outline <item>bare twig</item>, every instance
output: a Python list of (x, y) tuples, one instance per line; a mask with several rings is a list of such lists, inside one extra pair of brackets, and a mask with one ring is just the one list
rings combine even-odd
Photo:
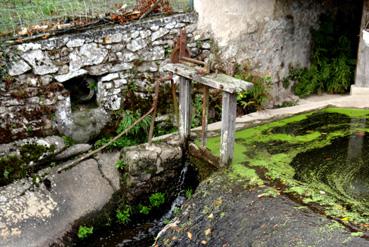
[(155, 86), (155, 95), (153, 101), (153, 111), (151, 123), (149, 133), (148, 141), (149, 145), (152, 145), (152, 141), (154, 130), (156, 114), (157, 114), (157, 108), (159, 96), (159, 94), (160, 80), (157, 80)]
[(153, 4), (152, 5), (143, 15), (142, 13), (142, 16), (138, 19), (140, 20), (144, 18), (152, 12), (162, 1), (163, 0), (158, 0)]

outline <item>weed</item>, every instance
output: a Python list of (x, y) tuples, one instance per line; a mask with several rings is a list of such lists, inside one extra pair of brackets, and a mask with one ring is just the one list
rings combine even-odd
[(131, 207), (129, 206), (125, 206), (125, 208), (121, 210), (117, 210), (116, 213), (116, 217), (119, 223), (123, 224), (127, 224), (130, 220), (131, 215), (132, 211)]
[(86, 80), (87, 86), (90, 90), (97, 90), (97, 82), (94, 80), (89, 78)]
[(362, 232), (352, 232), (351, 235), (353, 237), (363, 237), (364, 235), (364, 233)]
[[(124, 131), (140, 118), (141, 118), (141, 113), (140, 111), (136, 111), (134, 112), (128, 110), (124, 112), (124, 115), (122, 120), (119, 124), (117, 131), (118, 134)], [(130, 130), (129, 134), (133, 135), (137, 135), (142, 133), (140, 132), (143, 131), (147, 132), (147, 131), (150, 126), (151, 121), (151, 117), (149, 116), (148, 116)]]
[(150, 213), (151, 209), (150, 207), (146, 206), (140, 204), (138, 207), (138, 209), (141, 214), (148, 215)]
[(93, 234), (93, 227), (81, 226), (79, 226), (79, 229), (77, 235), (79, 239), (84, 239), (88, 237)]
[(164, 219), (163, 222), (166, 226), (167, 225), (172, 221), (169, 219)]
[(194, 99), (193, 106), (193, 110), (191, 127), (193, 128), (201, 125), (202, 121), (202, 99), (201, 95), (197, 94)]
[(268, 92), (271, 86), (272, 82), (271, 77), (267, 76), (264, 77), (250, 73), (246, 65), (242, 68), (239, 66), (235, 76), (237, 78), (245, 81), (252, 82), (254, 86), (250, 89), (239, 93), (237, 96), (237, 103), (244, 113), (248, 113), (256, 111), (264, 108), (268, 102), (270, 97), (269, 92)]
[(119, 160), (115, 163), (115, 167), (120, 170), (124, 170), (124, 168), (125, 168), (127, 164), (122, 160)]
[(270, 187), (269, 187), (260, 195), (258, 196), (261, 197), (273, 197), (273, 198), (277, 197), (280, 193), (279, 191), (274, 188)]
[(63, 136), (63, 138), (64, 142), (67, 147), (70, 147), (76, 144), (77, 143), (73, 140), (74, 139), (68, 136)]
[(157, 208), (161, 206), (161, 205), (165, 203), (165, 194), (160, 192), (158, 192), (153, 194), (149, 197), (149, 200), (152, 207)]
[(187, 199), (191, 199), (193, 194), (193, 192), (191, 188), (187, 188), (185, 191), (185, 195)]
[[(146, 141), (151, 121), (151, 116), (148, 116), (135, 126), (124, 136), (114, 142), (110, 145), (109, 145), (108, 149), (112, 149), (116, 148), (120, 149), (129, 146), (136, 145), (142, 143)], [(120, 122), (116, 131), (117, 135), (121, 133), (131, 126), (134, 122), (141, 118), (141, 114), (140, 111), (131, 111), (127, 110), (123, 112), (123, 118)], [(103, 137), (95, 142), (94, 147), (96, 149), (110, 142), (111, 138), (109, 137)]]
[(178, 216), (181, 212), (181, 208), (179, 207), (175, 207), (173, 211), (174, 216)]

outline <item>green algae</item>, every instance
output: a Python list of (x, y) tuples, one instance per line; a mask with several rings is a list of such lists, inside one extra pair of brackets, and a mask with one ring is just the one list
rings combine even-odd
[(241, 178), (247, 180), (250, 186), (260, 186), (264, 184), (263, 180), (258, 176), (255, 170), (256, 169), (249, 168), (245, 166), (238, 164), (236, 164), (232, 166), (231, 171), (229, 174), (230, 178), (233, 179), (237, 179)]
[[(256, 170), (261, 168), (265, 169), (264, 179), (272, 182), (277, 181), (287, 186), (284, 192), (300, 196), (305, 204), (318, 204), (324, 207), (324, 211), (328, 215), (359, 224), (369, 221), (369, 204), (364, 203), (346, 192), (348, 187), (346, 181), (348, 176), (352, 177), (353, 171), (348, 169), (337, 170), (330, 175), (330, 183), (308, 170), (302, 171), (306, 179), (301, 179), (300, 174), (292, 164), (300, 154), (327, 147), (338, 139), (354, 135), (364, 135), (369, 132), (369, 126), (366, 122), (369, 117), (369, 110), (345, 108), (328, 108), (320, 111), (303, 114), (236, 132), (234, 159), (229, 170), (229, 174), (231, 178), (237, 177), (251, 182), (255, 185), (263, 184), (261, 179), (257, 174)], [(215, 137), (208, 140), (208, 147), (215, 155), (219, 155), (220, 137)], [(321, 168), (320, 173), (328, 174), (326, 169)], [(369, 180), (367, 186), (369, 192)]]

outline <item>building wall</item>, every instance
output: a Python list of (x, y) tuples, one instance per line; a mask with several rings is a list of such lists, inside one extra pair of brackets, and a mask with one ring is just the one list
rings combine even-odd
[(320, 14), (330, 7), (328, 1), (304, 0), (236, 0), (229, 1), (225, 0), (195, 0), (195, 8), (198, 12), (199, 16), (198, 27), (203, 32), (211, 32), (218, 43), (224, 59), (236, 58), (237, 62), (247, 64), (251, 70), (262, 75), (268, 76), (272, 76), (273, 82), (272, 96), (275, 103), (285, 100), (290, 94), (290, 87), (286, 89), (282, 84), (283, 79), (288, 75), (289, 68), (295, 66), (308, 66), (309, 62), (311, 42), (311, 36), (310, 31), (312, 27), (317, 27)]

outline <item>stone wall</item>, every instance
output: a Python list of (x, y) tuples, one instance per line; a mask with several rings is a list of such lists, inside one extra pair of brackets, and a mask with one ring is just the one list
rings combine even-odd
[(290, 88), (286, 89), (282, 87), (282, 81), (288, 74), (290, 66), (309, 66), (311, 42), (311, 28), (318, 27), (319, 15), (329, 8), (335, 7), (335, 1), (297, 0), (235, 0), (231, 1), (221, 0), (216, 1), (208, 0), (202, 0), (200, 1), (195, 1), (195, 7), (199, 14), (198, 28), (206, 32), (211, 31), (222, 52), (222, 56), (227, 59), (234, 58), (240, 63), (248, 64), (250, 69), (262, 75), (268, 76), (272, 76), (273, 82), (273, 88), (272, 93), (275, 103), (281, 101), (290, 95)]
[[(189, 45), (194, 56), (208, 56), (210, 47), (207, 41), (202, 42), (202, 36), (195, 34), (197, 18), (196, 14), (190, 13), (152, 19), (144, 21), (131, 23), (123, 26), (117, 25), (98, 27), (82, 32), (64, 35), (17, 45), (10, 47), (8, 51), (12, 60), (7, 81), (0, 88), (0, 143), (33, 135), (37, 132), (41, 135), (47, 132), (54, 132), (57, 128), (62, 134), (72, 135), (76, 129), (90, 129), (76, 124), (71, 107), (73, 103), (73, 92), (65, 89), (67, 85), (87, 90), (85, 97), (95, 94), (97, 108), (84, 115), (92, 124), (91, 129), (101, 129), (105, 123), (109, 112), (124, 108), (122, 94), (128, 87), (133, 86), (136, 95), (149, 100), (153, 91), (154, 79), (158, 77), (161, 65), (166, 62), (175, 40), (182, 28), (186, 28), (191, 41)], [(78, 136), (87, 136), (83, 133)]]

